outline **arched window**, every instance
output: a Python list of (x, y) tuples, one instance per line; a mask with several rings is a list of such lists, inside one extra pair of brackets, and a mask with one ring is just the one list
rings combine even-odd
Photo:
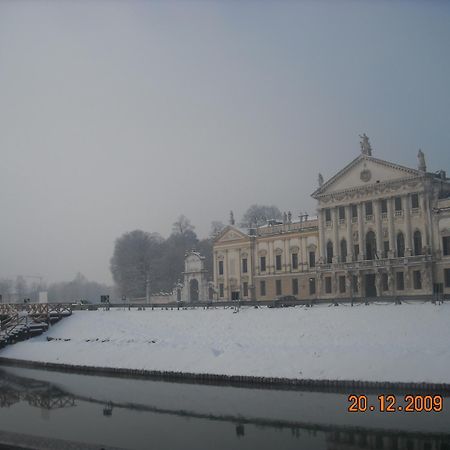
[(367, 260), (371, 260), (375, 259), (376, 255), (376, 237), (374, 232), (373, 231), (369, 231), (366, 235), (366, 258)]
[(347, 241), (344, 239), (342, 239), (340, 245), (340, 251), (341, 259), (344, 263), (346, 261), (347, 253)]
[(405, 255), (405, 245), (404, 236), (402, 232), (399, 232), (397, 236), (397, 257), (404, 257)]
[(418, 230), (414, 232), (414, 238), (413, 236), (414, 242), (414, 255), (421, 255), (422, 253), (422, 241), (421, 232)]
[(326, 255), (327, 263), (332, 263), (333, 255), (333, 243), (330, 241), (328, 241), (326, 248)]

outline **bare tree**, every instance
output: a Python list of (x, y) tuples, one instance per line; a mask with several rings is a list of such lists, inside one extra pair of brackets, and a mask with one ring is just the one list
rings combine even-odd
[(121, 295), (125, 295), (132, 298), (149, 297), (153, 279), (158, 272), (158, 267), (161, 254), (163, 240), (159, 234), (155, 233), (148, 233), (140, 230), (136, 230), (131, 232), (126, 233), (116, 240), (114, 251), (113, 255), (111, 259), (110, 266), (113, 278), (119, 289)]
[(27, 297), (28, 293), (28, 288), (27, 283), (24, 277), (20, 275), (16, 277), (15, 288), (15, 289), (18, 301), (21, 302)]
[(13, 280), (9, 279), (1, 279), (0, 282), (0, 295), (2, 296), (2, 300), (5, 304), (6, 303), (11, 301), (11, 297), (13, 285)]
[(183, 235), (187, 233), (192, 232), (193, 234), (195, 228), (187, 217), (183, 215), (180, 215), (177, 220), (173, 223), (172, 233), (175, 234), (181, 234)]
[(282, 214), (278, 207), (273, 205), (271, 206), (254, 204), (250, 206), (244, 214), (241, 221), (240, 226), (243, 227), (247, 227), (260, 226), (265, 224), (269, 220), (274, 219), (278, 220), (282, 218)]
[(225, 227), (225, 224), (221, 221), (220, 221), (215, 220), (211, 222), (211, 226), (210, 237), (213, 238), (219, 234)]

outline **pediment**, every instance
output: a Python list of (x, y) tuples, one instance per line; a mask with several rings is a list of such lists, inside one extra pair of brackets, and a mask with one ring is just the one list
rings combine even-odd
[(408, 179), (422, 175), (423, 173), (416, 170), (365, 155), (361, 155), (343, 169), (331, 178), (311, 195), (315, 198), (325, 196), (332, 193), (345, 191), (349, 189), (357, 189), (360, 187), (365, 187), (382, 183), (387, 183), (404, 179)]
[(217, 243), (222, 243), (226, 242), (237, 241), (245, 239), (248, 240), (249, 236), (244, 233), (237, 228), (231, 225), (230, 225), (226, 227), (225, 227), (219, 235), (215, 238), (214, 242)]

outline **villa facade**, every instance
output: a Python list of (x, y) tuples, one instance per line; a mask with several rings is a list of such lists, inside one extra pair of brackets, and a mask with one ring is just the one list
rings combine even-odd
[(215, 238), (213, 251), (214, 263), (214, 286), (218, 300), (271, 300), (289, 294), (299, 299), (404, 296), (419, 296), (438, 292), (450, 295), (450, 181), (443, 170), (434, 173), (427, 171), (424, 154), (419, 150), (417, 168), (409, 168), (373, 157), (367, 136), (362, 135), (361, 154), (327, 181), (319, 173), (319, 187), (311, 195), (317, 202), (317, 218), (302, 216), (300, 221), (291, 221), (290, 216), (282, 222), (270, 221), (264, 226), (248, 230), (229, 225)]

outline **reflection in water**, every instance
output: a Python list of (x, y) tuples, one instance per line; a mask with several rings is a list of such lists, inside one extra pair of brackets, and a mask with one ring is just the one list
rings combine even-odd
[(9, 407), (21, 401), (27, 402), (30, 406), (47, 410), (70, 407), (76, 406), (74, 396), (62, 390), (49, 382), (30, 379), (14, 376), (0, 370), (0, 408)]
[[(389, 430), (372, 430), (342, 425), (328, 425), (312, 423), (300, 423), (227, 414), (209, 414), (204, 412), (180, 410), (135, 403), (124, 403), (95, 399), (95, 391), (89, 396), (75, 395), (50, 382), (18, 376), (7, 371), (0, 370), (0, 408), (11, 408), (17, 405), (27, 405), (32, 408), (37, 408), (46, 413), (46, 419), (51, 420), (49, 411), (80, 408), (85, 419), (94, 424), (102, 416), (114, 420), (113, 413), (123, 425), (122, 433), (126, 435), (133, 424), (122, 419), (124, 413), (132, 411), (139, 414), (145, 413), (149, 424), (158, 422), (158, 427), (170, 430), (172, 426), (185, 428), (180, 434), (188, 435), (186, 429), (193, 430), (197, 421), (199, 427), (212, 435), (217, 439), (234, 439), (233, 444), (234, 448), (272, 448), (277, 445), (283, 448), (302, 448), (305, 441), (309, 449), (340, 450), (361, 450), (372, 449), (395, 450), (450, 450), (450, 434), (432, 433), (396, 432)], [(206, 442), (194, 441), (203, 437), (193, 433), (192, 442), (183, 441), (183, 448), (201, 448)], [(129, 444), (134, 448), (146, 448), (147, 442), (134, 442)], [(99, 435), (94, 437), (99, 441), (105, 440), (101, 430), (93, 430)], [(255, 435), (260, 440), (256, 445)]]

